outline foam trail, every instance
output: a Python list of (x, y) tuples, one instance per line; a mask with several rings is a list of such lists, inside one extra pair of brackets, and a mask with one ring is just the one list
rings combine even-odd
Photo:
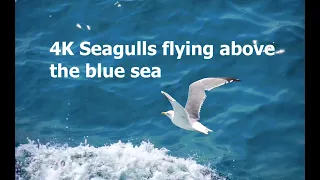
[(158, 180), (165, 179), (176, 180), (180, 179), (189, 180), (225, 180), (226, 178), (220, 176), (213, 170), (206, 166), (198, 164), (194, 160), (175, 157), (167, 154), (168, 150), (163, 148), (159, 149), (154, 147), (154, 145), (148, 142), (142, 142), (138, 147), (130, 143), (124, 143), (120, 142), (100, 147), (94, 147), (86, 144), (75, 147), (52, 145), (43, 145), (29, 140), (29, 143), (18, 146), (15, 153), (16, 163), (16, 179), (21, 179), (36, 180), (40, 179), (47, 180), (60, 180), (64, 179), (81, 180), (83, 179), (98, 180), (106, 179), (111, 180), (118, 180), (122, 179), (131, 180), (142, 179), (147, 180)]

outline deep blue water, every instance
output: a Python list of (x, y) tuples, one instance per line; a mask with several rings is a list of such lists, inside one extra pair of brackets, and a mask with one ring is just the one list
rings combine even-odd
[[(24, 0), (16, 0), (16, 83), (15, 121), (16, 125), (16, 159), (21, 162), (16, 176), (26, 179), (157, 179), (208, 179), (229, 177), (230, 179), (249, 180), (304, 180), (305, 151), (304, 128), (305, 124), (304, 55), (304, 1), (296, 0), (233, 1), (227, 0), (133, 0), (119, 1), (120, 7), (111, 0), (32, 1)], [(208, 135), (182, 130), (172, 124), (169, 119), (159, 113), (170, 109), (170, 103), (161, 95), (160, 90), (166, 91), (184, 106), (187, 99), (188, 85), (194, 81), (206, 77), (222, 77), (238, 77), (242, 82), (224, 85), (209, 93), (201, 111), (201, 122), (214, 131)], [(178, 44), (190, 41), (194, 44), (215, 44), (215, 57), (210, 60), (204, 60), (202, 56), (185, 56), (178, 61), (175, 56), (162, 56), (160, 51), (154, 56), (130, 56), (116, 61), (112, 56), (79, 56), (79, 45), (83, 41), (89, 41), (93, 44), (134, 44), (138, 41), (143, 41), (160, 46), (165, 40), (171, 40)], [(161, 78), (154, 79), (132, 78), (89, 79), (83, 78), (51, 79), (49, 65), (60, 63), (68, 67), (77, 66), (84, 72), (85, 63), (95, 64), (100, 63), (107, 67), (123, 66), (129, 73), (131, 67), (156, 66), (161, 68)], [(233, 40), (242, 45), (257, 40), (258, 44), (275, 43), (276, 50), (285, 49), (284, 53), (271, 56), (219, 56), (219, 44), (229, 44)], [(56, 56), (48, 50), (55, 41), (75, 41), (74, 56)]]

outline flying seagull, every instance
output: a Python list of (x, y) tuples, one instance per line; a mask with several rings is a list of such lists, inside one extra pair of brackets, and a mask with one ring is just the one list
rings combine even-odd
[(236, 82), (240, 81), (239, 79), (227, 77), (218, 77), (214, 78), (204, 78), (194, 82), (189, 86), (188, 99), (185, 108), (184, 108), (172, 97), (167, 93), (161, 90), (161, 93), (167, 97), (173, 108), (172, 110), (160, 113), (169, 117), (173, 124), (183, 129), (193, 131), (197, 131), (208, 135), (208, 132), (212, 132), (212, 130), (206, 127), (199, 122), (200, 118), (200, 111), (203, 103), (206, 97), (205, 91), (209, 91), (215, 88), (231, 82)]

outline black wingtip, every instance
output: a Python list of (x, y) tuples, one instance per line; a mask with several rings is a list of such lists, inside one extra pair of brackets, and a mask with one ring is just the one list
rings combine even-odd
[(230, 81), (235, 82), (240, 82), (242, 80), (235, 78), (225, 77), (227, 78), (222, 78), (228, 81), (228, 82), (232, 82)]

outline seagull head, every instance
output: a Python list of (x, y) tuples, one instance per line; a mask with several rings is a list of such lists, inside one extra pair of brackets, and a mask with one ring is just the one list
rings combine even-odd
[(174, 111), (172, 110), (170, 110), (168, 111), (160, 113), (163, 115), (166, 115), (168, 117), (172, 120), (174, 116)]

